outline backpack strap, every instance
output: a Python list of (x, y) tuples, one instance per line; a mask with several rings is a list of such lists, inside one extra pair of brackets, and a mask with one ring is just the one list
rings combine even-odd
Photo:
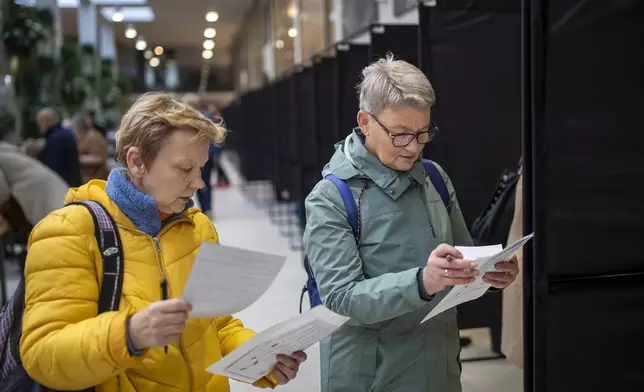
[(441, 174), (436, 166), (431, 160), (423, 159), (423, 164), (426, 171), (429, 177), (431, 182), (439, 194), (446, 208), (449, 209), (449, 193), (447, 187), (443, 178)]
[(98, 314), (118, 310), (122, 290), (124, 262), (122, 244), (116, 225), (112, 217), (103, 205), (95, 201), (80, 201), (67, 204), (70, 205), (82, 205), (88, 209), (94, 221), (95, 233), (96, 238), (102, 257), (103, 268), (102, 281), (98, 304)]
[(356, 243), (360, 243), (360, 227), (358, 217), (358, 209), (354, 199), (350, 188), (346, 182), (340, 179), (332, 174), (328, 174), (325, 178), (334, 183), (340, 193), (342, 197), (345, 208), (347, 212), (349, 222), (352, 228), (354, 236)]

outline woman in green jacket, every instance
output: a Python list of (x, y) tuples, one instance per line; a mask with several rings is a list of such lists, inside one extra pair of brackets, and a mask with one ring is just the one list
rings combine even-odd
[[(472, 283), (478, 274), (475, 263), (466, 259), (454, 246), (472, 245), (452, 184), (440, 166), (436, 165), (448, 189), (449, 201), (447, 208), (429, 179), (420, 158), (423, 147), (436, 135), (437, 129), (430, 123), (430, 110), (435, 98), (431, 84), (421, 71), (408, 63), (388, 57), (365, 68), (360, 86), (360, 110), (357, 115), (358, 127), (342, 142), (336, 144), (336, 152), (323, 171), (323, 175), (332, 174), (349, 184), (359, 210), (360, 239), (356, 242), (339, 189), (329, 180), (321, 180), (306, 200), (307, 222), (305, 234), (306, 251), (324, 304), (330, 309), (352, 319), (320, 344), (322, 392), (461, 392), (459, 335), (455, 308), (444, 312), (424, 323), (419, 323), (454, 285)], [(516, 277), (519, 268), (515, 260), (497, 264), (496, 271), (488, 273), (482, 278), (496, 288), (506, 288)]]

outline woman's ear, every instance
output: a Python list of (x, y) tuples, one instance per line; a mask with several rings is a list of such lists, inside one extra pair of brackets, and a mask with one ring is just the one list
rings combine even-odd
[(126, 156), (126, 167), (129, 174), (133, 176), (138, 178), (143, 176), (145, 172), (145, 167), (139, 147), (132, 147), (128, 149)]
[(357, 114), (357, 120), (358, 126), (363, 134), (367, 136), (369, 132), (368, 130), (369, 118), (369, 114), (363, 110), (359, 110)]

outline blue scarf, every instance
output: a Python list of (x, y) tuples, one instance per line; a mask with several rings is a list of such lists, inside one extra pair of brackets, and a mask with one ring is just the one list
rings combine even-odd
[[(118, 168), (111, 171), (109, 175), (105, 189), (106, 194), (114, 201), (121, 210), (134, 224), (138, 229), (151, 236), (156, 237), (162, 229), (163, 223), (156, 204), (152, 198), (136, 189), (132, 183), (128, 180), (125, 174), (125, 169)], [(165, 222), (167, 223), (175, 219), (181, 214), (174, 214)], [(184, 211), (193, 206), (192, 200), (185, 206)]]

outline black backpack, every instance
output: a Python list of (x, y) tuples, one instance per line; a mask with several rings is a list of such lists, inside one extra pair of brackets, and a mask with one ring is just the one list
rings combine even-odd
[[(25, 297), (25, 284), (23, 276), (13, 296), (5, 305), (0, 313), (0, 392), (38, 392), (53, 391), (30, 378), (23, 367), (20, 359), (19, 348)], [(94, 222), (96, 240), (102, 255), (103, 268), (101, 288), (98, 305), (98, 314), (118, 310), (122, 288), (124, 263), (122, 245), (115, 222), (109, 213), (100, 203), (93, 201), (69, 203), (84, 206), (89, 210)], [(93, 391), (92, 387), (86, 391)]]
[(471, 227), (470, 232), (475, 245), (482, 246), (500, 244), (505, 244), (507, 240), (514, 215), (515, 201), (515, 190), (520, 177), (520, 168), (515, 171), (505, 170), (501, 176), (498, 182), (491, 201), (482, 213), (476, 218)]

